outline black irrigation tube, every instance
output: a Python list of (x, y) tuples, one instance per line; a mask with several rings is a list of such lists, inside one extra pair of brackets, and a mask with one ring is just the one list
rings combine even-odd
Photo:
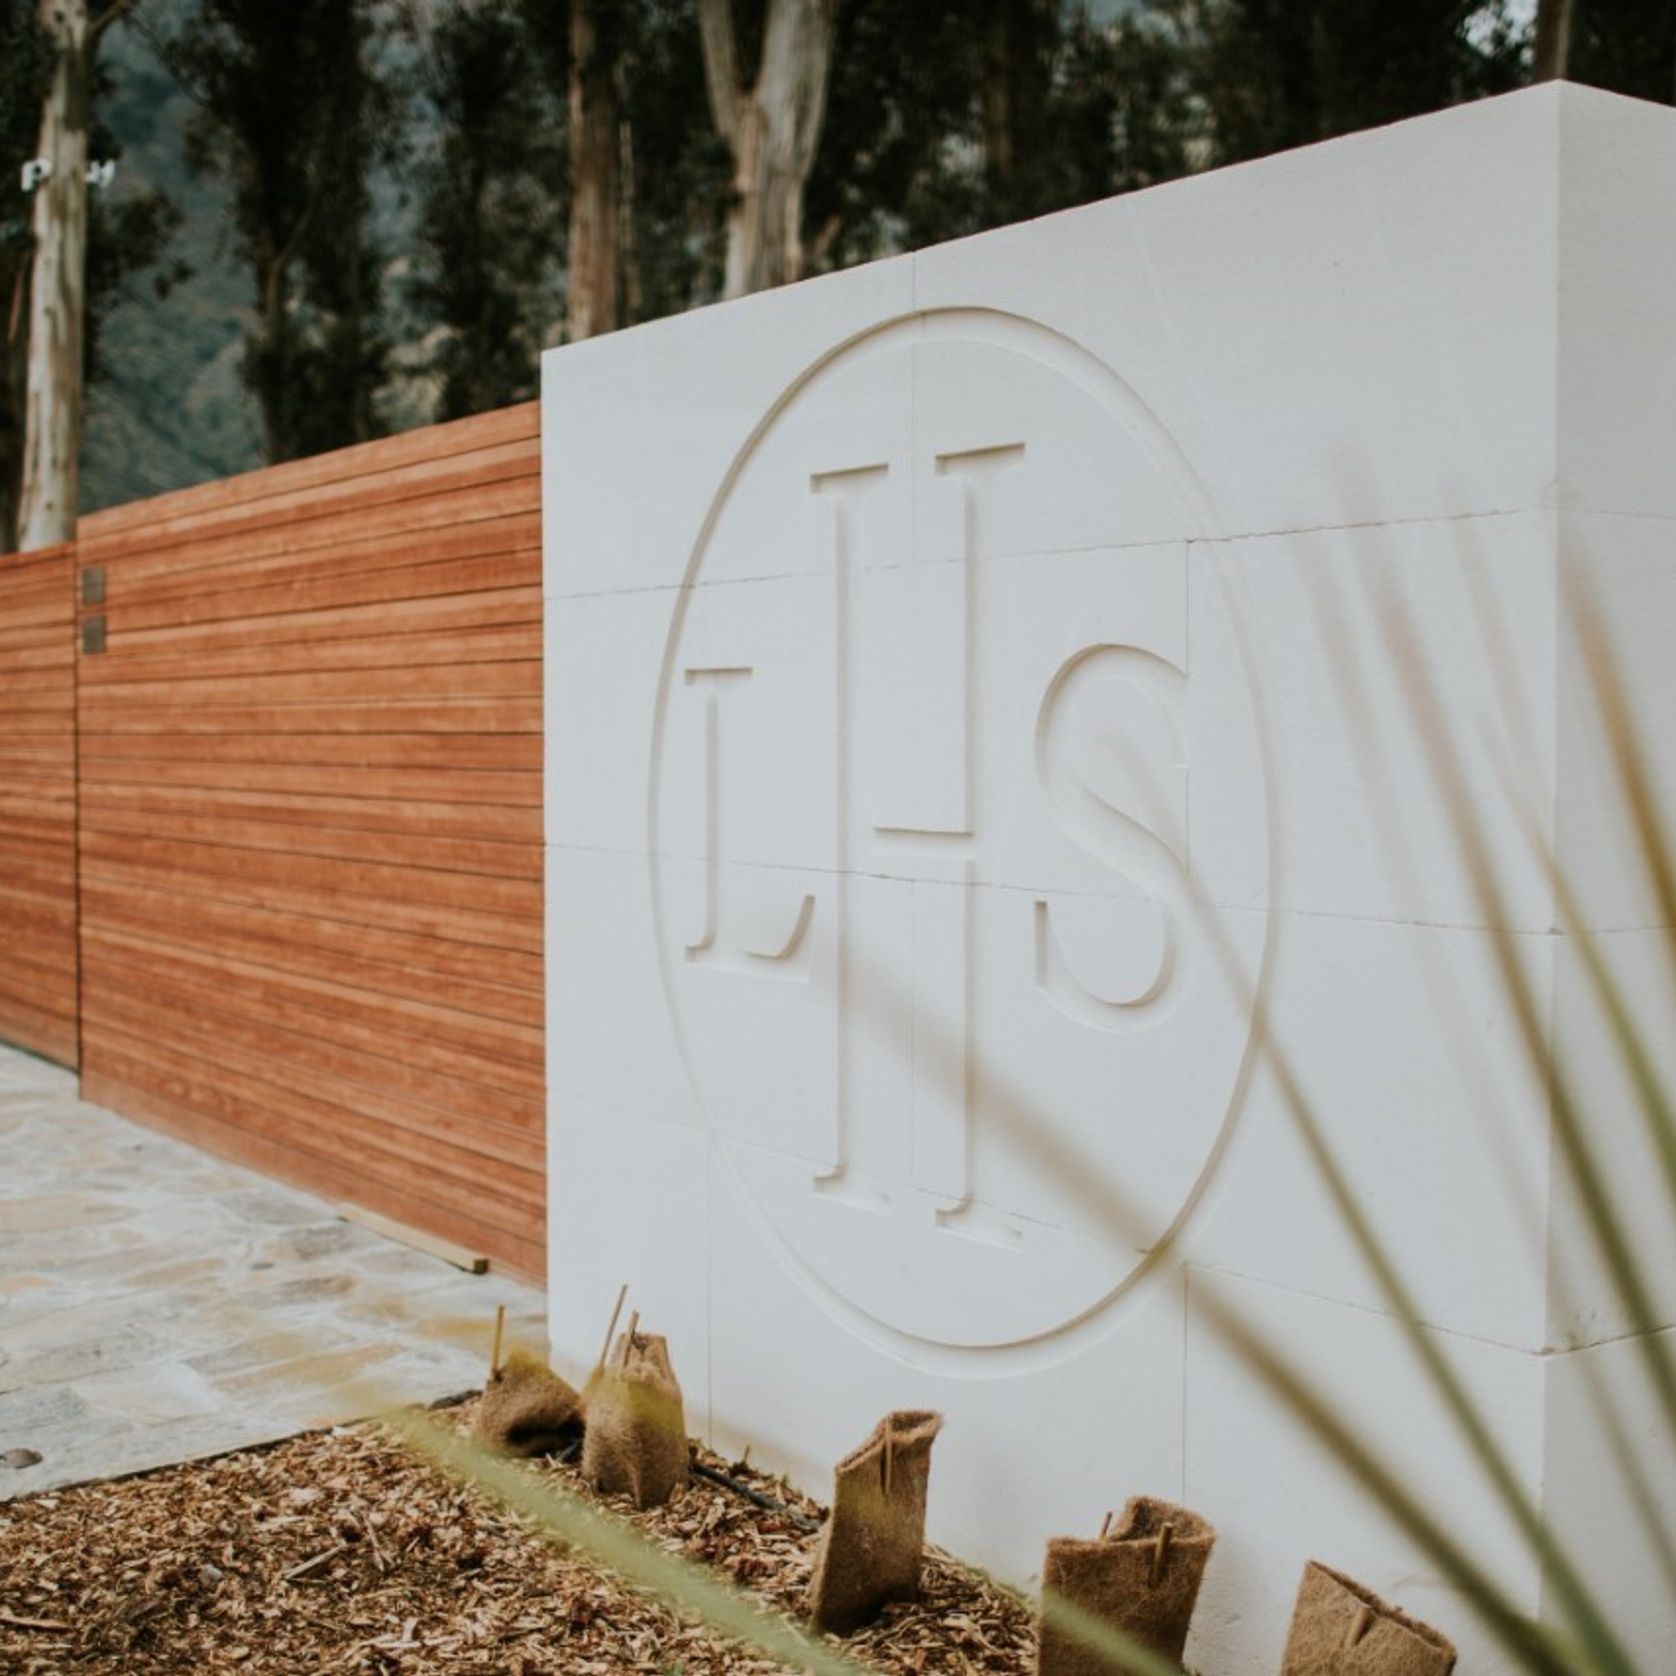
[[(764, 1510), (782, 1516), (803, 1533), (813, 1533), (820, 1528), (821, 1521), (813, 1519), (722, 1470), (710, 1467), (701, 1462), (691, 1461), (689, 1465), (692, 1473), (710, 1483), (733, 1492)], [(573, 1439), (547, 1458), (558, 1464), (567, 1464), (576, 1459), (581, 1449), (580, 1441)]]
[(690, 1468), (693, 1473), (708, 1482), (731, 1491), (765, 1510), (782, 1516), (803, 1532), (812, 1533), (820, 1528), (820, 1521), (815, 1520), (721, 1470), (693, 1461)]

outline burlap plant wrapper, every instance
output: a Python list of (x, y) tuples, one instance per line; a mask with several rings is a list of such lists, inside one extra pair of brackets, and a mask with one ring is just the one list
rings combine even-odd
[(815, 1629), (847, 1634), (871, 1618), (887, 1603), (918, 1599), (931, 1449), (943, 1417), (930, 1411), (895, 1411), (882, 1420), (865, 1442), (836, 1465), (833, 1507), (819, 1540), (808, 1598), (808, 1612)]
[(553, 1453), (582, 1433), (583, 1405), (581, 1396), (536, 1355), (515, 1347), (501, 1366), (489, 1378), (476, 1416), (475, 1435), (489, 1445), (516, 1455), (531, 1456)]
[(1282, 1676), (1448, 1676), (1456, 1664), (1456, 1649), (1440, 1632), (1412, 1618), (1347, 1577), (1313, 1561), (1305, 1564), (1282, 1666)]
[(681, 1389), (672, 1370), (664, 1337), (636, 1332), (621, 1335), (607, 1364), (588, 1386), (581, 1470), (586, 1481), (601, 1494), (627, 1493), (641, 1510), (661, 1505), (687, 1477), (689, 1457)]
[[(1057, 1538), (1049, 1540), (1043, 1574), (1043, 1590), (1176, 1663), (1181, 1660), (1196, 1599), (1215, 1538), (1211, 1525), (1190, 1510), (1148, 1497), (1129, 1499), (1121, 1518), (1105, 1536), (1091, 1540)], [(1037, 1644), (1039, 1676), (1112, 1676), (1113, 1662), (1045, 1612)]]

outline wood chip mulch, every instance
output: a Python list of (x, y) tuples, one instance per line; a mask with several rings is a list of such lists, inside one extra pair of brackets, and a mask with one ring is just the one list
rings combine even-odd
[[(479, 1673), (483, 1676), (644, 1672), (651, 1676), (753, 1676), (779, 1668), (648, 1602), (578, 1555), (549, 1545), (527, 1523), (420, 1462), (375, 1428), (357, 1426), (115, 1483), (84, 1485), (0, 1506), (0, 1671), (19, 1676), (75, 1671), (147, 1676), (237, 1672)], [(881, 1670), (926, 1675), (1027, 1672), (1033, 1665), (1033, 1627), (1026, 1607), (932, 1550), (925, 1569), (925, 1597), (841, 1644), (854, 1658)], [(695, 1479), (664, 1508), (632, 1518), (665, 1547), (710, 1564), (774, 1608), (794, 1613), (807, 1579), (814, 1537), (726, 1489)], [(778, 1482), (736, 1465), (727, 1469), (809, 1518), (824, 1511)], [(528, 1469), (580, 1490), (574, 1466), (540, 1461)], [(450, 1411), (452, 1423), (469, 1428), (473, 1404)]]

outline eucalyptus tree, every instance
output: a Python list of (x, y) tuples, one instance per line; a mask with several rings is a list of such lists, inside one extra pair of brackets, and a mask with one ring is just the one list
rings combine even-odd
[(245, 345), (242, 375), (260, 403), (267, 459), (279, 461), (367, 439), (384, 429), (377, 398), (390, 370), (383, 295), (388, 258), (374, 234), (371, 183), (374, 167), (391, 153), (397, 132), (398, 100), (379, 49), (392, 22), (385, 7), (359, 0), (199, 0), (166, 48), (169, 63), (197, 103), (188, 131), (189, 155), (197, 170), (223, 178), (232, 192), (235, 247), (250, 271), (254, 314)]
[(528, 399), (536, 393), (539, 356), (561, 286), (567, 189), (563, 100), (548, 82), (540, 53), (533, 50), (529, 23), (517, 0), (451, 0), (431, 17), (419, 43), (418, 88), (424, 99), (425, 144), (409, 160), (419, 202), (410, 296), (428, 347), (421, 369), (437, 381), (434, 416), (445, 420)]
[(0, 185), (6, 190), (0, 211), (0, 391), (0, 552), (14, 547), (17, 533), (17, 501), (22, 463), (27, 360), (29, 276), (32, 258), (31, 199), (17, 190), (25, 165), (37, 155), (42, 95), (51, 72), (50, 43), (37, 22), (35, 0), (0, 0)]
[(805, 272), (803, 229), (804, 196), (824, 121), (839, 0), (766, 0), (754, 32), (760, 45), (750, 66), (732, 0), (698, 0), (708, 96), (716, 131), (728, 148), (734, 168), (727, 211), (727, 247), (723, 295), (734, 297), (794, 280)]
[(91, 15), (86, 0), (41, 0), (38, 35), (45, 38), (49, 62), (41, 102), (34, 179), (28, 295), (28, 330), (23, 377), (23, 449), (17, 501), (18, 544), (26, 549), (62, 542), (74, 533), (78, 504), (85, 373), (89, 218), (89, 143), (99, 44), (109, 26), (134, 9), (137, 0), (113, 0)]

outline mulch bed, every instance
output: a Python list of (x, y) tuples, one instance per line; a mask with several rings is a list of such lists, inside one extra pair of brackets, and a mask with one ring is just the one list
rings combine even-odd
[[(550, 1545), (521, 1520), (421, 1463), (373, 1427), (354, 1427), (115, 1483), (86, 1485), (0, 1506), (0, 1671), (22, 1676), (71, 1671), (147, 1676), (151, 1673), (275, 1672), (480, 1673), (484, 1676), (621, 1672), (690, 1676), (777, 1670), (638, 1596), (581, 1557)], [(842, 1645), (875, 1668), (924, 1675), (1027, 1672), (1033, 1665), (1033, 1625), (1024, 1606), (932, 1550), (921, 1604), (900, 1608)], [(773, 1607), (794, 1613), (807, 1580), (814, 1539), (784, 1516), (696, 1478), (663, 1509), (633, 1515), (626, 1500), (611, 1504), (667, 1548), (712, 1565)], [(809, 1518), (824, 1511), (777, 1481), (736, 1466), (727, 1469)], [(574, 1466), (540, 1461), (528, 1469), (580, 1490)], [(474, 1404), (464, 1404), (447, 1417), (468, 1428)]]

